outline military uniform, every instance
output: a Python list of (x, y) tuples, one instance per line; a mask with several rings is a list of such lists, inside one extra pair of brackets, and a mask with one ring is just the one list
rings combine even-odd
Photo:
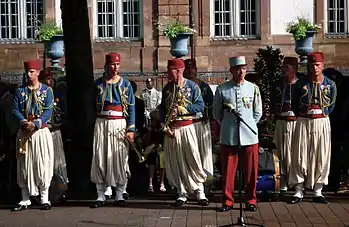
[[(116, 202), (120, 205), (125, 205), (123, 196), (127, 183), (127, 179), (130, 174), (129, 171), (128, 157), (129, 147), (125, 139), (126, 132), (135, 132), (135, 99), (131, 84), (127, 79), (121, 77), (114, 83), (108, 83), (104, 77), (96, 80), (97, 95), (96, 99), (97, 115), (94, 132), (94, 138), (93, 155), (91, 171), (91, 181), (96, 184), (98, 197), (96, 202), (94, 208), (104, 205), (106, 200), (105, 195), (108, 186), (116, 187)], [(111, 53), (106, 56), (106, 64), (114, 64), (120, 62), (120, 55), (116, 53)]]
[[(287, 191), (288, 187), (288, 178), (291, 160), (291, 151), (294, 132), (295, 127), (296, 123), (296, 116), (292, 109), (292, 97), (295, 91), (295, 81), (292, 83), (286, 83), (282, 82), (276, 89), (275, 93), (274, 93), (276, 100), (274, 111), (276, 118), (276, 125), (273, 138), (277, 151), (278, 157), (280, 161), (280, 191)], [(284, 65), (297, 66), (298, 64), (298, 59), (291, 57), (285, 57), (283, 63)]]
[[(198, 120), (195, 120), (194, 125), (198, 138), (199, 148), (202, 164), (204, 170), (208, 176), (213, 176), (213, 171), (212, 148), (212, 138), (211, 134), (210, 123), (212, 120), (212, 110), (213, 94), (211, 89), (208, 84), (204, 82), (197, 78), (190, 79), (195, 82), (199, 86), (205, 106), (205, 108), (202, 114)], [(194, 67), (196, 70), (196, 61), (193, 59), (185, 59), (186, 68)]]
[[(183, 78), (183, 83), (178, 86), (172, 81), (165, 85), (162, 92), (162, 101), (159, 107), (161, 120), (164, 125), (164, 129), (167, 133), (165, 136), (163, 144), (166, 174), (167, 178), (172, 186), (176, 188), (179, 196), (175, 205), (183, 205), (187, 200), (187, 195), (195, 192), (198, 200), (201, 205), (208, 205), (208, 201), (205, 196), (203, 184), (207, 176), (203, 169), (198, 146), (198, 140), (193, 121), (198, 118), (196, 116), (204, 111), (204, 104), (199, 87), (192, 81)], [(185, 66), (183, 59), (174, 59), (168, 61), (168, 70), (178, 69), (183, 70)], [(178, 109), (178, 113), (174, 119), (170, 115), (174, 108)], [(167, 135), (172, 132), (172, 136)]]
[[(299, 79), (296, 83), (293, 104), (294, 111), (297, 116), (297, 121), (294, 134), (295, 134), (293, 143), (289, 181), (289, 186), (295, 186), (296, 192), (291, 203), (299, 202), (303, 197), (303, 187), (307, 188), (314, 189), (314, 193), (313, 198), (314, 202), (326, 203), (327, 202), (322, 195), (322, 186), (328, 184), (328, 177), (330, 168), (331, 150), (331, 129), (329, 115), (334, 108), (336, 97), (336, 87), (333, 81), (324, 76), (322, 82), (318, 83), (311, 80), (308, 76)], [(311, 64), (318, 62), (323, 62), (323, 54), (319, 52), (308, 54), (308, 63)]]
[[(31, 205), (30, 196), (34, 196), (41, 195), (42, 209), (50, 209), (49, 194), (49, 189), (53, 175), (54, 155), (54, 149), (52, 136), (47, 126), (47, 124), (52, 115), (53, 109), (53, 92), (51, 88), (43, 84), (39, 83), (39, 87), (35, 89), (31, 89), (26, 85), (17, 88), (13, 98), (12, 111), (18, 123), (22, 125), (26, 122), (33, 122), (35, 126), (34, 132), (26, 132), (20, 128), (17, 138), (17, 147), (18, 151), (17, 162), (17, 182), (22, 191), (22, 200), (19, 205), (15, 210), (17, 211), (22, 210)], [(26, 71), (34, 69), (40, 71), (40, 60), (29, 61), (24, 63)]]
[[(234, 201), (233, 196), (235, 175), (238, 162), (238, 158), (241, 158), (241, 163), (244, 169), (245, 182), (247, 185), (247, 203), (251, 208), (256, 209), (256, 185), (258, 173), (258, 135), (254, 134), (242, 121), (238, 129), (236, 116), (230, 112), (231, 109), (241, 115), (241, 118), (258, 134), (257, 124), (262, 116), (262, 104), (259, 89), (256, 85), (245, 80), (238, 84), (232, 80), (230, 80), (218, 86), (216, 90), (213, 105), (213, 116), (220, 124), (221, 161), (223, 178), (223, 200), (222, 211), (229, 211), (233, 206)], [(235, 58), (230, 58), (230, 67), (246, 66), (246, 62), (244, 57), (240, 56)], [(241, 145), (241, 151), (238, 150), (238, 145)], [(240, 142), (238, 134), (240, 132)]]
[[(54, 174), (58, 175), (63, 181), (65, 185), (69, 182), (67, 172), (66, 162), (63, 143), (62, 137), (60, 129), (66, 112), (67, 103), (66, 102), (66, 97), (65, 93), (54, 91), (54, 98), (53, 113), (51, 118), (48, 123), (48, 127), (51, 132), (53, 140), (54, 148)], [(45, 78), (49, 77), (53, 77), (52, 73), (48, 69), (40, 71), (40, 79), (44, 84)]]

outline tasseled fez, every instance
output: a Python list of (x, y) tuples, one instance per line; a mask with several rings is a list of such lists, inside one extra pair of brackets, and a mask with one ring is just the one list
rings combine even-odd
[(105, 60), (106, 64), (119, 63), (121, 59), (120, 54), (116, 53), (109, 53), (105, 56)]
[(41, 63), (39, 59), (35, 60), (31, 60), (24, 62), (24, 69), (27, 71), (31, 69), (40, 70), (41, 66)]
[(171, 59), (173, 60), (168, 60), (168, 69), (176, 69), (185, 68), (185, 64), (183, 60), (184, 59)]

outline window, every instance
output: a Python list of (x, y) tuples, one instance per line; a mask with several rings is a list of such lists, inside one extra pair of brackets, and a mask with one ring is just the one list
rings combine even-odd
[(43, 0), (26, 0), (28, 1), (20, 0), (0, 0), (0, 40), (36, 40), (36, 30), (37, 26), (41, 24), (43, 20)]
[(211, 30), (212, 36), (216, 38), (222, 37), (243, 38), (256, 38), (258, 26), (257, 22), (258, 14), (258, 4), (259, 0), (210, 0), (213, 1), (211, 16), (212, 25)]
[(348, 34), (348, 0), (327, 0), (327, 31), (326, 33), (331, 35), (331, 34), (335, 35), (340, 34), (338, 35)]
[(94, 21), (95, 25), (94, 33), (94, 37), (99, 40), (132, 39), (130, 40), (138, 39), (142, 36), (140, 34), (141, 28), (141, 0), (95, 0), (96, 4), (94, 8), (95, 14), (94, 12), (95, 17)]

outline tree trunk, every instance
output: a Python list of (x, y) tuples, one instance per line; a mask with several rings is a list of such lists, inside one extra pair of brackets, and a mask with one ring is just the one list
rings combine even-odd
[(66, 73), (68, 88), (67, 94), (68, 102), (68, 111), (67, 116), (71, 126), (71, 142), (67, 151), (67, 161), (68, 173), (70, 180), (70, 191), (77, 192), (72, 194), (84, 197), (88, 195), (86, 189), (90, 188), (90, 169), (93, 147), (93, 135), (95, 116), (95, 94), (93, 72), (93, 64), (87, 2), (86, 0), (62, 0), (61, 3), (63, 27), (65, 47)]

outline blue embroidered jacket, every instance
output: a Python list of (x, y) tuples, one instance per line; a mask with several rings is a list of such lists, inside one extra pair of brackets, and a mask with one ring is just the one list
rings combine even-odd
[(133, 90), (131, 84), (127, 79), (120, 77), (119, 81), (113, 84), (108, 84), (104, 78), (100, 78), (95, 81), (97, 92), (96, 102), (97, 112), (98, 113), (103, 110), (103, 107), (108, 105), (117, 106), (122, 106), (123, 115), (127, 122), (127, 131), (134, 132), (135, 130), (135, 98)]
[(185, 79), (183, 84), (180, 88), (179, 93), (180, 91), (180, 100), (174, 100), (174, 96), (176, 88), (176, 86), (172, 81), (166, 84), (162, 91), (162, 100), (159, 106), (161, 123), (165, 123), (165, 119), (170, 107), (175, 102), (187, 110), (188, 114), (182, 115), (179, 114), (175, 120), (183, 120), (197, 118), (202, 117), (202, 112), (203, 114), (205, 104), (204, 103), (199, 86), (194, 82), (190, 80)]
[(275, 100), (275, 102), (273, 106), (273, 112), (278, 116), (283, 112), (293, 111), (292, 108), (292, 96), (294, 96), (296, 88), (296, 83), (288, 84), (283, 83), (281, 82), (279, 86), (276, 87), (272, 95), (274, 96)]
[(337, 89), (335, 83), (331, 80), (325, 76), (322, 83), (317, 83), (309, 81), (308, 77), (305, 76), (300, 78), (296, 83), (295, 89), (295, 93), (293, 97), (293, 110), (297, 116), (302, 115), (306, 115), (310, 108), (313, 103), (314, 105), (315, 97), (322, 110), (324, 115), (327, 116), (333, 111), (335, 104), (337, 93)]
[(64, 119), (66, 111), (67, 111), (67, 103), (66, 96), (64, 93), (58, 92), (54, 92), (54, 104), (52, 117), (50, 121), (51, 127), (59, 127), (62, 123)]
[(203, 120), (206, 121), (212, 121), (213, 119), (212, 113), (212, 109), (213, 97), (214, 99), (213, 93), (209, 85), (203, 81), (199, 80), (192, 80), (198, 84), (201, 91), (202, 97), (205, 104), (205, 109), (203, 113)]
[(19, 123), (24, 120), (32, 121), (35, 125), (36, 129), (39, 129), (50, 120), (53, 110), (53, 92), (51, 88), (44, 84), (40, 83), (39, 88), (34, 90), (29, 89), (28, 85), (24, 85), (16, 89), (12, 104), (12, 112), (15, 117)]

